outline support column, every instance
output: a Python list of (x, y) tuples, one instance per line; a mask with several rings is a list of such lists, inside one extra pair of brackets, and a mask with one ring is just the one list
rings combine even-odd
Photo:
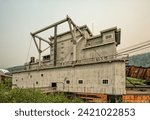
[(57, 24), (54, 28), (54, 66), (56, 66), (57, 62)]
[(39, 39), (39, 68), (41, 65), (41, 39)]

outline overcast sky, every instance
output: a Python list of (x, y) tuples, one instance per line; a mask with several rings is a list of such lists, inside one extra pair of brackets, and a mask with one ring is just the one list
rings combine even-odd
[[(26, 62), (27, 58), (28, 51), (31, 39), (30, 32), (33, 32), (48, 25), (49, 25), (66, 17), (67, 13), (76, 24), (80, 26), (86, 23), (91, 30), (92, 28), (92, 23), (94, 27), (94, 34), (99, 34), (100, 31), (108, 28), (116, 26), (121, 29), (121, 44), (119, 47), (120, 49), (145, 41), (150, 40), (150, 0), (0, 0), (0, 68), (13, 67), (11, 66), (21, 65)], [(37, 56), (37, 51), (35, 47), (33, 40), (32, 43), (29, 56)]]

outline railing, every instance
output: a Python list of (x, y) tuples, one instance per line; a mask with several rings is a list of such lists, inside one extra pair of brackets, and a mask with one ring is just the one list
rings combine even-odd
[(128, 54), (124, 54), (122, 55), (115, 55), (105, 56), (92, 58), (84, 59), (73, 61), (62, 62), (57, 65), (59, 66), (72, 65), (81, 64), (85, 64), (97, 62), (114, 61), (112, 60), (128, 60), (128, 56), (129, 58)]
[[(83, 64), (87, 64), (99, 62), (105, 62), (110, 61), (108, 62), (115, 60), (128, 60), (128, 56), (129, 58), (128, 54), (124, 54), (120, 55), (121, 54), (117, 55), (114, 55), (106, 56), (91, 58), (84, 59), (73, 61), (69, 61), (65, 62), (61, 61), (57, 61), (57, 63), (56, 67), (71, 66)], [(35, 70), (47, 68), (52, 68), (54, 67), (53, 63), (48, 62), (46, 65), (46, 63), (42, 63), (41, 61), (41, 66), (38, 66), (38, 63), (33, 65), (26, 65), (23, 69), (19, 69), (14, 72), (17, 72), (25, 70)]]

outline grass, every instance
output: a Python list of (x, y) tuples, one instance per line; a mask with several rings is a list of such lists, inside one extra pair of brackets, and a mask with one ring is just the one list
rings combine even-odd
[[(126, 79), (126, 85), (133, 85), (131, 83), (133, 83), (134, 85), (147, 85), (145, 84), (146, 83), (146, 80), (138, 79), (136, 78), (127, 77), (127, 79)], [(129, 82), (129, 81), (131, 81)], [(130, 83), (131, 82), (131, 83)]]

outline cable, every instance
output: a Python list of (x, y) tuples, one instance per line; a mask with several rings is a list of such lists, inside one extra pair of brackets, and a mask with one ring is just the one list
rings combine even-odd
[(141, 48), (144, 48), (145, 50), (145, 47), (150, 45), (150, 43), (147, 43), (145, 46), (145, 44), (134, 48), (128, 49), (124, 51), (120, 52), (118, 52), (119, 54), (124, 53), (126, 53), (132, 51), (137, 50)]
[[(141, 49), (134, 50), (134, 51), (123, 52), (120, 54), (124, 53), (129, 53), (127, 54), (135, 52), (148, 48), (150, 48), (150, 44), (149, 46), (141, 48)], [(119, 54), (121, 53), (117, 53)]]
[(131, 46), (130, 46), (126, 48), (124, 48), (118, 51), (124, 51), (132, 48), (143, 44), (145, 43), (149, 43), (150, 41), (150, 40), (146, 40), (148, 41), (142, 42), (141, 43)]
[(28, 62), (28, 59), (31, 47), (32, 41), (32, 36), (31, 38), (30, 43), (28, 51), (27, 56), (25, 63)]

